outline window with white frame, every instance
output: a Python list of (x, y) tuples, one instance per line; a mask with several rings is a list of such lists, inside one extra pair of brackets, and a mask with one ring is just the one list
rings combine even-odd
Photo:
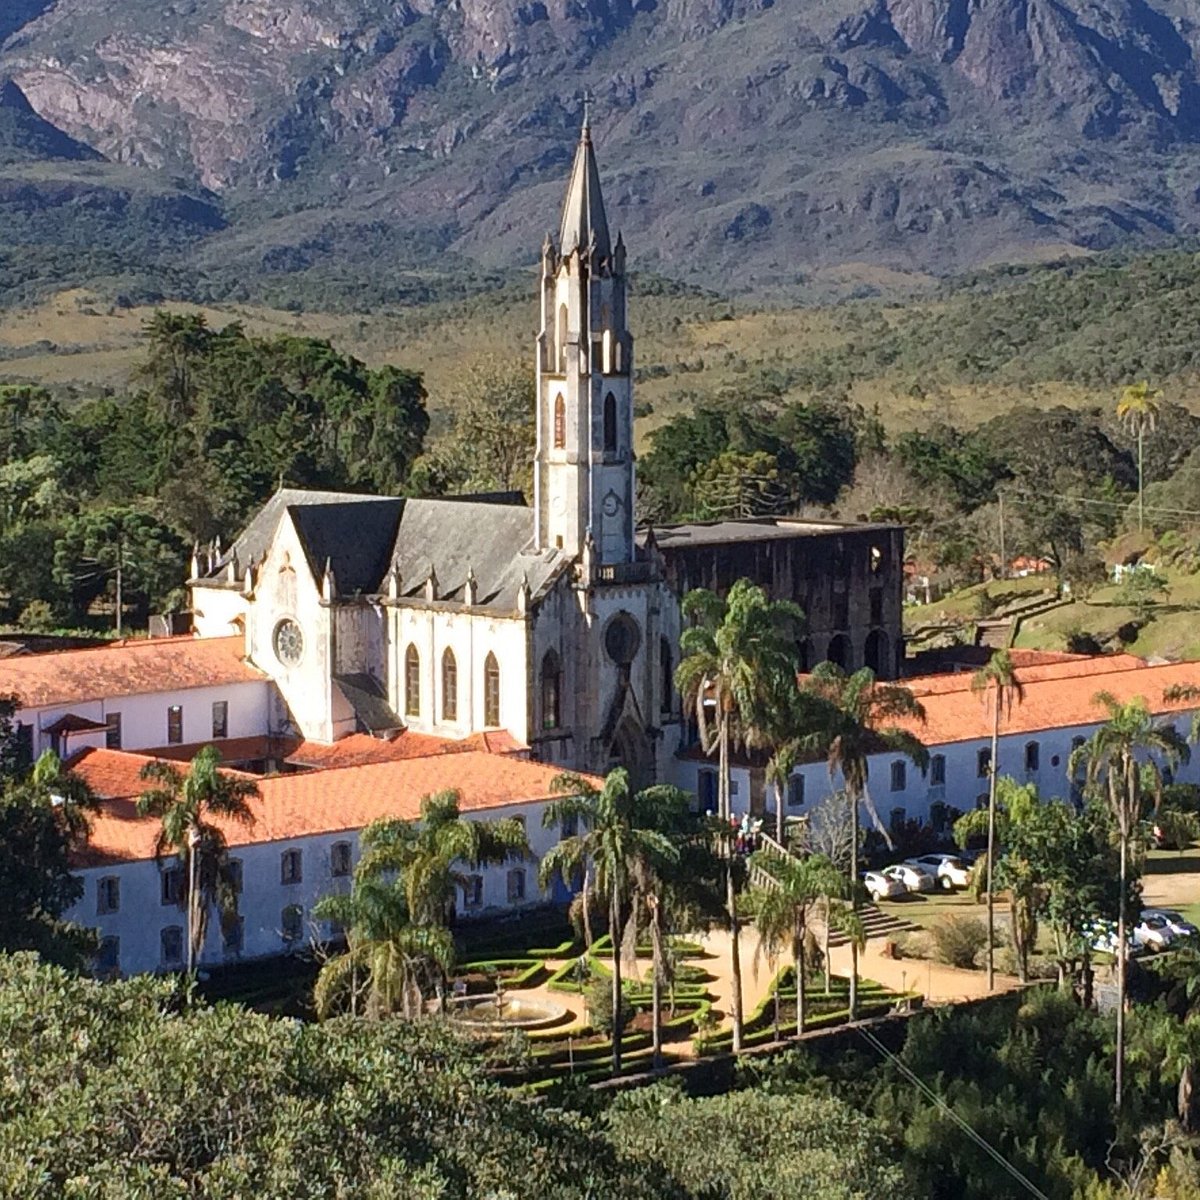
[(352, 852), (351, 843), (344, 841), (333, 843), (331, 848), (330, 873), (332, 877), (344, 877), (350, 875), (352, 867)]
[(184, 932), (182, 927), (178, 925), (164, 927), (160, 935), (160, 954), (161, 964), (165, 967), (177, 967), (183, 963), (184, 955)]
[(513, 868), (507, 874), (507, 895), (509, 903), (519, 903), (525, 899), (526, 891), (526, 871), (522, 868)]
[(794, 774), (788, 777), (787, 788), (787, 807), (792, 808), (801, 808), (805, 802), (805, 777), (801, 774)]
[(167, 744), (181, 744), (183, 740), (183, 714), (181, 705), (170, 705), (167, 710)]
[(290, 849), (283, 852), (281, 856), (281, 884), (286, 885), (299, 884), (302, 880), (302, 852), (298, 849)]
[(218, 739), (228, 738), (228, 701), (222, 700), (213, 702), (212, 707), (212, 739)]
[(119, 750), (122, 744), (122, 732), (121, 715), (120, 711), (107, 713), (107, 725), (105, 733), (105, 748)]
[(120, 905), (120, 880), (115, 875), (98, 879), (97, 892), (97, 913), (102, 915), (119, 911)]

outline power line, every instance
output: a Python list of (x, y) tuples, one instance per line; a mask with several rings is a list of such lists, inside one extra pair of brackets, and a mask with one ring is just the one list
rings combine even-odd
[(928, 1099), (944, 1114), (950, 1118), (976, 1145), (984, 1151), (1019, 1184), (1039, 1200), (1050, 1200), (1047, 1195), (987, 1141), (871, 1032), (867, 1029), (860, 1027), (856, 1030), (873, 1048), (890, 1062)]

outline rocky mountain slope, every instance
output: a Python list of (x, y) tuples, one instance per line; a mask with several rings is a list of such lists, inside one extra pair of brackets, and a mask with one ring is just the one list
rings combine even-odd
[[(1003, 261), (1177, 238), (1200, 226), (1200, 0), (122, 0), (10, 0), (0, 18), (0, 163), (0, 244), (15, 175), (22, 183), (24, 245), (48, 245), (71, 213), (56, 206), (69, 160), (101, 155), (105, 176), (75, 179), (110, 196), (155, 194), (160, 212), (185, 211), (172, 269), (281, 280), (321, 273), (370, 292), (384, 271), (499, 269), (531, 259), (557, 207), (585, 87), (593, 91), (596, 135), (613, 222), (624, 229), (638, 265), (710, 286), (767, 289), (830, 279), (877, 285)], [(29, 165), (33, 144), (53, 163), (45, 228), (37, 228), (40, 181)], [(5, 141), (5, 114), (26, 133)]]

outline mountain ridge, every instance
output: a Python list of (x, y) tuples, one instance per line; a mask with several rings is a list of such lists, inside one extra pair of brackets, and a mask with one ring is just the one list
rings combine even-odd
[(585, 86), (595, 94), (595, 127), (608, 204), (639, 265), (678, 278), (750, 291), (804, 290), (816, 275), (862, 262), (918, 280), (1000, 262), (1169, 242), (1200, 230), (1200, 0), (701, 0), (130, 0), (116, 12), (96, 0), (20, 0), (0, 25), (0, 80), (11, 80), (44, 128), (104, 159), (139, 188), (148, 177), (212, 204), (221, 218), (183, 238), (176, 265), (234, 264), (242, 275), (285, 277), (344, 268), (504, 271), (528, 262), (555, 219)]

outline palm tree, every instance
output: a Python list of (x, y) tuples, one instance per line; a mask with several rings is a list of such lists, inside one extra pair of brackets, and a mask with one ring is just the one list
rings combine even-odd
[(328, 1013), (348, 989), (353, 1012), (362, 987), (367, 988), (366, 1015), (378, 1018), (399, 1010), (408, 1018), (419, 1016), (429, 981), (443, 982), (453, 966), (454, 948), (449, 922), (455, 910), (458, 890), (469, 885), (467, 871), (526, 857), (530, 853), (525, 827), (516, 817), (480, 822), (461, 816), (459, 792), (446, 789), (421, 799), (419, 821), (386, 818), (370, 823), (361, 834), (362, 855), (356, 867), (350, 893), (325, 896), (314, 908), (314, 917), (339, 924), (346, 931), (347, 951), (325, 962), (313, 994), (319, 1013)]
[(245, 824), (254, 823), (249, 801), (260, 794), (253, 779), (220, 770), (220, 753), (212, 746), (205, 746), (194, 756), (185, 775), (174, 763), (158, 760), (145, 764), (140, 777), (152, 784), (137, 799), (137, 814), (157, 817), (161, 823), (155, 854), (160, 863), (164, 854), (175, 854), (182, 870), (181, 903), (186, 905), (188, 931), (187, 970), (193, 972), (205, 940), (210, 909), (219, 906), (224, 915), (236, 912), (236, 890), (227, 870), (227, 846), (225, 835), (212, 818), (222, 818)]
[(361, 842), (363, 853), (355, 873), (369, 879), (391, 873), (398, 875), (404, 890), (409, 920), (420, 926), (446, 925), (454, 913), (459, 890), (468, 887), (468, 872), (461, 869), (501, 864), (528, 856), (529, 848), (525, 826), (517, 817), (491, 821), (474, 820), (461, 816), (459, 792), (448, 789), (421, 798), (418, 821), (386, 818), (372, 822), (363, 832)]
[[(890, 847), (893, 841), (879, 816), (869, 793), (869, 759), (872, 754), (889, 752), (903, 755), (924, 772), (928, 764), (928, 750), (916, 735), (892, 722), (901, 720), (924, 721), (924, 709), (906, 686), (878, 682), (872, 669), (864, 667), (849, 675), (835, 663), (823, 662), (816, 667), (804, 685), (827, 704), (827, 725), (801, 741), (803, 748), (825, 754), (831, 779), (840, 773), (849, 799), (851, 905), (857, 913), (864, 892), (858, 874), (859, 842), (858, 805), (865, 804), (873, 823)], [(858, 1001), (858, 952), (856, 942), (851, 941), (850, 1020), (856, 1018)]]
[(676, 673), (676, 684), (685, 705), (694, 705), (703, 752), (718, 755), (718, 813), (725, 842), (725, 875), (726, 909), (731, 942), (733, 1051), (741, 1053), (743, 1027), (741, 970), (733, 852), (729, 843), (730, 799), (730, 751), (735, 740), (745, 741), (750, 730), (766, 727), (773, 703), (794, 689), (798, 666), (794, 629), (805, 618), (797, 605), (784, 601), (771, 602), (763, 589), (742, 578), (734, 583), (725, 599), (703, 588), (687, 593), (682, 602), (683, 615), (693, 622), (681, 635), (682, 658)]
[(972, 691), (983, 696), (985, 707), (990, 705), (993, 716), (990, 751), (987, 838), (986, 891), (988, 940), (987, 947), (987, 985), (990, 992), (994, 987), (994, 953), (995, 931), (993, 879), (995, 849), (998, 748), (1001, 720), (1011, 715), (1013, 707), (1022, 703), (1024, 692), (1008, 650), (1000, 649), (994, 652), (987, 664), (973, 675), (971, 683)]
[(1125, 1048), (1125, 1007), (1127, 995), (1127, 879), (1130, 848), (1144, 814), (1147, 789), (1155, 804), (1161, 799), (1163, 765), (1172, 769), (1189, 758), (1189, 746), (1171, 723), (1155, 721), (1143, 697), (1122, 704), (1107, 692), (1098, 692), (1093, 701), (1109, 715), (1104, 725), (1069, 757), (1068, 772), (1073, 777), (1081, 765), (1086, 767), (1085, 784), (1102, 791), (1117, 827), (1120, 859), (1117, 944), (1118, 993), (1116, 1032), (1115, 1101), (1118, 1110), (1122, 1104)]
[(360, 995), (366, 993), (364, 1012), (369, 1019), (378, 1019), (398, 1011), (409, 1020), (421, 1014), (425, 983), (431, 973), (448, 974), (454, 962), (453, 936), (448, 928), (441, 924), (421, 925), (411, 920), (404, 883), (398, 875), (388, 873), (364, 875), (357, 869), (350, 893), (326, 895), (313, 907), (314, 918), (333, 922), (346, 932), (347, 950), (325, 961), (316, 981), (313, 998), (319, 1019), (326, 1019), (346, 997), (352, 1014), (357, 1015)]
[(652, 876), (659, 865), (677, 861), (679, 852), (670, 838), (655, 828), (643, 826), (646, 809), (654, 803), (645, 799), (646, 793), (631, 794), (627, 769), (618, 767), (608, 774), (599, 790), (585, 777), (567, 773), (554, 780), (551, 787), (563, 797), (547, 805), (543, 812), (543, 826), (573, 824), (579, 832), (563, 838), (544, 855), (539, 870), (539, 884), (544, 890), (558, 874), (568, 886), (589, 863), (593, 866), (598, 889), (607, 902), (610, 940), (612, 944), (613, 1074), (621, 1070), (622, 953), (626, 921), (638, 877)]
[(1142, 531), (1144, 524), (1143, 450), (1144, 435), (1155, 430), (1160, 409), (1161, 391), (1152, 391), (1147, 380), (1125, 387), (1116, 407), (1116, 415), (1128, 432), (1136, 437), (1137, 447), (1138, 493), (1138, 530)]
[(61, 760), (53, 750), (47, 748), (32, 766), (29, 782), (35, 791), (48, 799), (55, 807), (60, 819), (72, 837), (81, 840), (86, 837), (90, 827), (90, 816), (99, 806), (99, 799), (82, 777), (64, 768)]
[(755, 862), (772, 878), (772, 883), (760, 889), (756, 925), (759, 936), (759, 947), (773, 965), (785, 947), (790, 949), (795, 967), (797, 996), (796, 1023), (797, 1036), (804, 1034), (806, 1019), (806, 944), (810, 908), (825, 897), (850, 899), (850, 884), (831, 859), (819, 854), (782, 860), (776, 855), (765, 855), (755, 854)]

